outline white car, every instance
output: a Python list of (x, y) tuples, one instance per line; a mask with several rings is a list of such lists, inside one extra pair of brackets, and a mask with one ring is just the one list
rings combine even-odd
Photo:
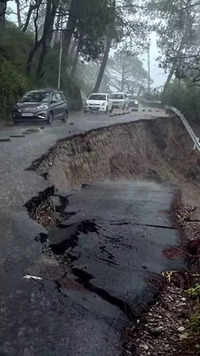
[(84, 109), (85, 112), (90, 111), (98, 112), (102, 112), (107, 113), (112, 111), (112, 103), (110, 99), (109, 94), (105, 93), (92, 93), (88, 98), (86, 101), (86, 105)]
[(110, 95), (110, 99), (112, 103), (112, 107), (115, 108), (121, 109), (124, 110), (128, 110), (129, 105), (129, 101), (127, 96), (128, 95), (122, 92), (115, 92), (117, 93), (113, 93)]

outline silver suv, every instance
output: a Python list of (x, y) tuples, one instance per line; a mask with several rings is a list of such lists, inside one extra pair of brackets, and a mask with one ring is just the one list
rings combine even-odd
[(127, 110), (129, 105), (128, 102), (129, 102), (128, 99), (127, 94), (126, 94), (122, 92), (117, 92), (115, 93), (114, 93), (110, 95), (110, 99), (112, 103), (112, 107), (115, 108), (121, 109), (123, 110)]
[(54, 120), (58, 119), (66, 122), (68, 118), (68, 104), (64, 94), (60, 91), (53, 89), (42, 89), (38, 90), (33, 90), (26, 93), (22, 98), (22, 99), (17, 102), (12, 112), (12, 116), (14, 123), (25, 122), (45, 122), (51, 125)]

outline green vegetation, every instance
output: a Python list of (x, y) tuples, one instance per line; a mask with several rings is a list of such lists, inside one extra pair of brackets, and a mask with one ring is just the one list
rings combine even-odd
[(185, 114), (188, 120), (199, 122), (200, 116), (200, 110), (199, 99), (200, 91), (199, 87), (200, 79), (200, 56), (199, 33), (200, 5), (199, 1), (187, 0), (146, 0), (146, 12), (151, 20), (153, 30), (157, 33), (158, 39), (158, 44), (160, 51), (158, 60), (160, 67), (164, 69), (167, 75), (167, 78), (164, 86), (162, 95), (164, 103), (175, 106)]
[(189, 323), (189, 327), (191, 330), (192, 331), (196, 333), (200, 333), (200, 309), (199, 307), (198, 311), (197, 311), (193, 314)]
[(166, 105), (177, 107), (186, 117), (189, 121), (194, 121), (198, 123), (200, 119), (200, 100), (199, 102), (200, 94), (200, 88), (197, 86), (191, 85), (191, 82), (187, 81), (181, 81), (177, 79), (169, 84), (168, 85), (162, 97), (163, 101)]
[[(17, 0), (10, 10), (8, 0), (1, 0), (0, 5), (0, 69), (1, 73), (0, 82), (0, 96), (2, 104), (0, 111), (0, 116), (7, 118), (13, 103), (27, 88), (57, 87), (58, 81), (60, 43), (62, 38), (61, 88), (68, 98), (72, 109), (80, 109), (82, 105), (82, 97), (86, 97), (90, 91), (109, 90), (124, 90), (134, 94), (144, 92), (147, 80), (147, 74), (137, 56), (139, 52), (147, 50), (147, 38), (150, 30), (157, 32), (160, 51), (159, 64), (168, 74), (162, 95), (164, 103), (175, 106), (181, 110), (189, 120), (199, 120), (199, 108), (200, 57), (199, 34), (200, 4), (191, 0), (146, 0), (141, 4), (136, 0), (94, 0), (85, 0)], [(14, 12), (16, 16), (16, 24), (6, 21), (8, 14)], [(115, 49), (114, 54), (110, 55), (110, 49)]]
[(10, 109), (14, 104), (19, 97), (23, 95), (24, 91), (28, 89), (29, 88), (29, 84), (27, 79), (24, 75), (17, 71), (15, 65), (11, 62), (5, 59), (1, 59), (0, 64), (0, 75), (1, 79), (0, 88), (0, 100), (1, 104), (0, 109), (0, 116), (5, 117), (9, 116), (10, 110)]
[[(30, 89), (59, 86), (69, 100), (71, 109), (80, 109), (82, 105), (82, 96), (85, 97), (93, 90), (97, 91), (105, 89), (105, 80), (109, 84), (109, 77), (104, 76), (111, 47), (123, 46), (131, 43), (130, 52), (134, 55), (145, 38), (147, 31), (147, 26), (141, 19), (141, 8), (137, 6), (137, 0), (122, 0), (119, 4), (114, 0), (95, 0), (95, 7), (94, 0), (18, 0), (9, 8), (8, 0), (1, 0), (0, 5), (0, 84), (0, 95), (1, 103), (0, 118), (8, 118), (14, 102), (22, 95), (25, 90)], [(15, 14), (15, 24), (8, 21), (9, 12)], [(135, 59), (142, 73), (142, 65), (139, 60)], [(61, 76), (60, 86), (58, 84), (58, 73), (60, 69)], [(106, 90), (111, 89), (107, 85)], [(134, 81), (134, 74), (131, 80)]]
[(186, 291), (187, 295), (189, 295), (192, 300), (193, 306), (193, 311), (188, 324), (188, 330), (190, 331), (191, 337), (196, 337), (198, 341), (200, 337), (200, 306), (199, 302), (200, 294), (200, 284), (196, 283), (193, 287)]
[(195, 286), (187, 290), (187, 294), (191, 297), (196, 297), (194, 298), (199, 297), (200, 297), (200, 284), (196, 284)]
[(13, 25), (8, 23), (6, 27), (2, 28), (1, 27), (0, 45), (0, 100), (1, 104), (0, 109), (0, 116), (4, 118), (9, 117), (10, 110), (16, 101), (25, 91), (31, 87), (31, 82), (25, 74), (25, 67), (26, 55), (30, 49), (31, 41), (31, 36), (27, 34), (26, 35), (20, 31)]

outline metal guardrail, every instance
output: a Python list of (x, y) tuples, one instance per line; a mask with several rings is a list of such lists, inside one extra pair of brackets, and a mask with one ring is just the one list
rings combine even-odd
[(194, 144), (194, 149), (197, 149), (200, 153), (200, 138), (196, 136), (192, 128), (184, 116), (178, 109), (174, 107), (166, 106), (165, 108), (168, 110), (173, 112), (182, 122), (184, 126), (191, 138)]

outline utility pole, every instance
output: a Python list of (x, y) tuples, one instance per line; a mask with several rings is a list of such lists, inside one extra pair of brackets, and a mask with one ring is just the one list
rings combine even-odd
[(57, 84), (58, 90), (60, 90), (61, 84), (61, 76), (62, 66), (62, 62), (63, 46), (63, 27), (62, 29), (63, 25), (63, 17), (61, 20), (60, 40), (60, 43), (59, 56), (58, 73), (58, 86)]
[(152, 93), (151, 92), (151, 64), (150, 49), (150, 41), (149, 41), (147, 49), (147, 55), (148, 71), (148, 94)]

